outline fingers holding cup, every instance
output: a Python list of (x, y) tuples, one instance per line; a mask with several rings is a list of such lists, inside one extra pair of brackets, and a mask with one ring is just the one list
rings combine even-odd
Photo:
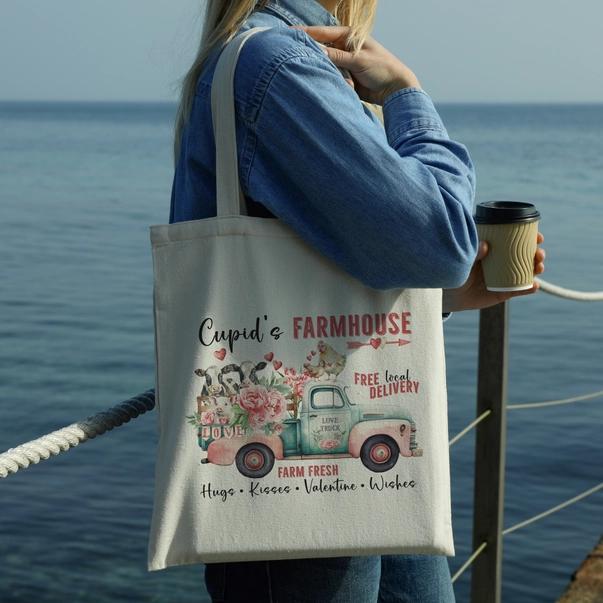
[(546, 256), (546, 251), (542, 248), (538, 248), (535, 254), (534, 267), (534, 274), (541, 274), (545, 269), (544, 260)]

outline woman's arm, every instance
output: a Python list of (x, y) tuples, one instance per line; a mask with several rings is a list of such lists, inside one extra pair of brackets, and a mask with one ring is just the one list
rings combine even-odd
[(423, 90), (408, 88), (391, 93), (384, 101), (385, 130), (365, 113), (361, 101), (327, 57), (315, 48), (301, 46), (296, 36), (278, 31), (255, 35), (244, 49), (235, 74), (235, 91), (239, 113), (247, 123), (248, 132), (242, 152), (242, 185), (245, 193), (265, 206), (312, 245), (366, 285), (379, 289), (406, 287), (458, 287), (466, 281), (477, 252), (478, 238), (472, 215), (475, 187), (475, 170), (465, 146), (451, 140), (429, 96)]

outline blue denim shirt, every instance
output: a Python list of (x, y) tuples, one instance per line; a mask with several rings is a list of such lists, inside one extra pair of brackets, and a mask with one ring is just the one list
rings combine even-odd
[[(466, 281), (477, 253), (478, 235), (472, 215), (476, 180), (474, 167), (466, 146), (450, 139), (429, 95), (419, 88), (404, 88), (387, 96), (383, 105), (385, 129), (313, 39), (303, 31), (287, 27), (292, 24), (336, 25), (339, 21), (316, 0), (269, 0), (268, 5), (252, 14), (238, 31), (257, 26), (272, 27), (250, 38), (241, 51), (235, 72), (234, 85), (240, 181), (250, 216), (277, 217), (351, 275), (373, 289), (459, 287)], [(200, 76), (190, 118), (183, 134), (180, 156), (175, 169), (169, 222), (193, 220), (216, 216), (215, 154), (210, 95), (213, 72), (221, 47), (215, 47)]]

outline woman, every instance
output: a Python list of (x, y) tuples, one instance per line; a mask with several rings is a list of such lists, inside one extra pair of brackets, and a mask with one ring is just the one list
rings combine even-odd
[[(485, 289), (480, 261), (488, 251), (486, 242), (479, 242), (472, 216), (475, 191), (475, 170), (466, 148), (450, 138), (429, 96), (422, 90), (415, 73), (369, 36), (377, 0), (209, 0), (199, 53), (183, 84), (175, 137), (175, 172), (169, 222), (215, 217), (215, 159), (210, 96), (213, 71), (223, 43), (253, 26), (271, 27), (248, 40), (240, 53), (234, 79), (239, 176), (249, 215), (281, 219), (321, 252), (368, 286), (379, 289), (414, 287), (444, 288), (443, 313), (486, 307), (513, 297), (535, 292), (538, 287), (518, 293), (491, 293)], [(218, 563), (206, 565), (205, 582), (213, 601), (360, 603), (402, 601), (417, 603), (445, 603), (455, 601), (446, 557), (417, 555), (393, 556), (387, 555), (238, 563)], [(544, 250), (538, 249), (535, 258), (535, 274), (543, 272)]]

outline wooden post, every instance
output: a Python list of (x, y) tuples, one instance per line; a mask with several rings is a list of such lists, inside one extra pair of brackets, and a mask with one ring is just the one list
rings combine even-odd
[(473, 551), (484, 542), (488, 545), (472, 564), (471, 603), (501, 603), (502, 561), (502, 532), (503, 526), (506, 434), (506, 411), (508, 356), (508, 302), (503, 302), (480, 311), (477, 401), (477, 417), (490, 408), (491, 414), (476, 427), (473, 539)]

